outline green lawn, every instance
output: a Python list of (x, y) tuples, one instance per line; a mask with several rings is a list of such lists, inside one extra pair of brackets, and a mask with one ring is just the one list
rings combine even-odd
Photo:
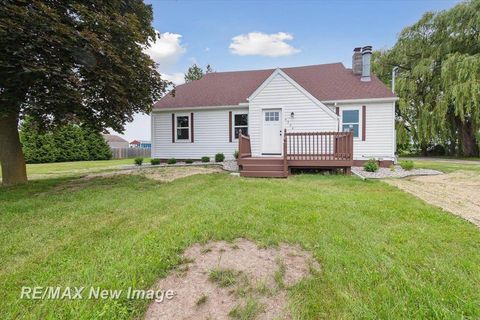
[(245, 179), (222, 174), (192, 176), (169, 183), (161, 183), (138, 176), (119, 176), (80, 181), (63, 178), (38, 180), (20, 187), (0, 188), (0, 313), (3, 319), (24, 318), (41, 319), (119, 319), (141, 317), (148, 303), (137, 300), (19, 300), (21, 286), (99, 286), (106, 289), (148, 288), (178, 264), (182, 250), (194, 243), (217, 239), (231, 240), (240, 237), (247, 237), (263, 245), (274, 245), (280, 242), (298, 243), (312, 252), (321, 264), (321, 273), (297, 285), (289, 291), (290, 306), (296, 319), (351, 319), (355, 318), (408, 319), (420, 318), (441, 319), (480, 318), (480, 232), (476, 227), (458, 217), (448, 214), (379, 181), (362, 181), (353, 177), (304, 175), (281, 179)]
[[(134, 164), (134, 159), (115, 159), (117, 160), (93, 161), (62, 162), (56, 163), (34, 164), (27, 164), (27, 172), (29, 179), (33, 179), (79, 175), (91, 172), (95, 172), (102, 171), (118, 167), (124, 165)], [(144, 163), (148, 163), (151, 159), (148, 158), (144, 159)], [(1, 169), (0, 171), (0, 178), (1, 176)]]
[(433, 169), (448, 173), (461, 170), (467, 171), (471, 171), (480, 172), (480, 161), (478, 161), (478, 164), (466, 163), (452, 159), (452, 161), (441, 161), (425, 160), (421, 160), (413, 159), (414, 164), (416, 168), (422, 168)]

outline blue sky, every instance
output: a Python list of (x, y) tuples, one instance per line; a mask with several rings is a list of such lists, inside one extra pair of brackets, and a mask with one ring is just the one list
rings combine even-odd
[[(159, 65), (159, 71), (168, 79), (178, 83), (182, 82), (183, 74), (192, 63), (196, 63), (203, 67), (210, 63), (216, 71), (245, 70), (306, 65), (336, 62), (343, 62), (346, 67), (350, 67), (353, 48), (357, 46), (372, 45), (374, 49), (387, 48), (393, 46), (399, 33), (403, 27), (413, 24), (427, 11), (436, 11), (450, 8), (459, 1), (440, 0), (394, 1), (255, 1), (174, 1), (146, 0), (154, 7), (154, 27), (161, 35), (159, 39), (148, 52)], [(134, 139), (150, 139), (149, 117), (145, 115), (137, 115), (134, 122), (127, 125), (124, 137), (130, 141)]]

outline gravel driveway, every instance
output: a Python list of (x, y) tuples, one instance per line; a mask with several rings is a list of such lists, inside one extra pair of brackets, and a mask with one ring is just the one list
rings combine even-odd
[(480, 174), (476, 172), (466, 171), (457, 171), (452, 173), (432, 176), (420, 176), (401, 179), (386, 179), (384, 181), (414, 195), (428, 203), (435, 205), (463, 218), (480, 227)]

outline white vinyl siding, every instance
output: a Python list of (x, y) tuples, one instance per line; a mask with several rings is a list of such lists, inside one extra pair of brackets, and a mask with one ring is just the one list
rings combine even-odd
[[(152, 158), (169, 159), (169, 158), (186, 159), (199, 159), (204, 156), (209, 156), (212, 160), (216, 153), (224, 153), (226, 159), (233, 159), (233, 154), (238, 148), (238, 140), (233, 139), (229, 143), (229, 110), (233, 113), (244, 113), (248, 114), (248, 108), (237, 108), (227, 109), (197, 109), (183, 110), (177, 113), (173, 111), (156, 112), (152, 113)], [(172, 143), (172, 113), (179, 114), (189, 114), (194, 113), (193, 129), (194, 139), (194, 143)]]
[[(336, 104), (340, 109), (340, 115), (343, 115), (343, 110), (359, 110), (360, 123), (359, 130), (359, 137), (354, 139), (354, 160), (362, 160), (370, 158), (376, 158), (388, 160), (394, 160), (395, 156), (395, 130), (394, 123), (395, 119), (394, 102), (382, 102), (384, 103)], [(362, 117), (362, 106), (366, 105), (366, 128), (365, 141), (362, 141)]]
[[(337, 120), (333, 118), (324, 110), (291, 83), (281, 74), (277, 74), (249, 103), (250, 107), (249, 114), (249, 130), (251, 141), (252, 156), (261, 156), (262, 150), (262, 109), (282, 109), (283, 127), (289, 132), (328, 131), (337, 131)], [(291, 114), (293, 112), (293, 119)]]

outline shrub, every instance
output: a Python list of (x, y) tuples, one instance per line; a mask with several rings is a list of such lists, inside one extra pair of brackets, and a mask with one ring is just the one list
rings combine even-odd
[(177, 162), (175, 158), (171, 158), (167, 160), (167, 164), (176, 164), (176, 162)]
[(48, 131), (42, 131), (31, 118), (26, 117), (20, 126), (20, 137), (25, 159), (27, 163), (44, 163), (66, 161), (101, 160), (108, 160), (112, 158), (112, 152), (106, 141), (98, 131), (87, 127), (70, 124), (64, 125)]
[(222, 153), (217, 153), (215, 156), (215, 162), (223, 162), (225, 158), (224, 154)]
[(159, 165), (160, 163), (160, 159), (154, 159), (152, 158), (150, 162), (151, 162), (151, 165)]
[(201, 158), (201, 161), (205, 163), (206, 162), (210, 162), (210, 157), (206, 156), (205, 156)]
[(234, 154), (233, 154), (235, 159), (238, 159), (239, 157), (239, 150), (235, 150)]
[(140, 166), (143, 164), (144, 158), (140, 157), (138, 157), (134, 159), (134, 161), (135, 165)]
[(401, 165), (402, 169), (409, 171), (413, 169), (414, 167), (414, 165), (413, 161), (410, 160), (400, 161), (400, 167)]
[(364, 163), (363, 167), (365, 171), (370, 172), (375, 172), (377, 171), (379, 167), (377, 161), (373, 159), (371, 159)]
[(190, 164), (194, 163), (193, 162), (193, 160), (192, 159), (189, 159), (185, 160), (185, 163)]

